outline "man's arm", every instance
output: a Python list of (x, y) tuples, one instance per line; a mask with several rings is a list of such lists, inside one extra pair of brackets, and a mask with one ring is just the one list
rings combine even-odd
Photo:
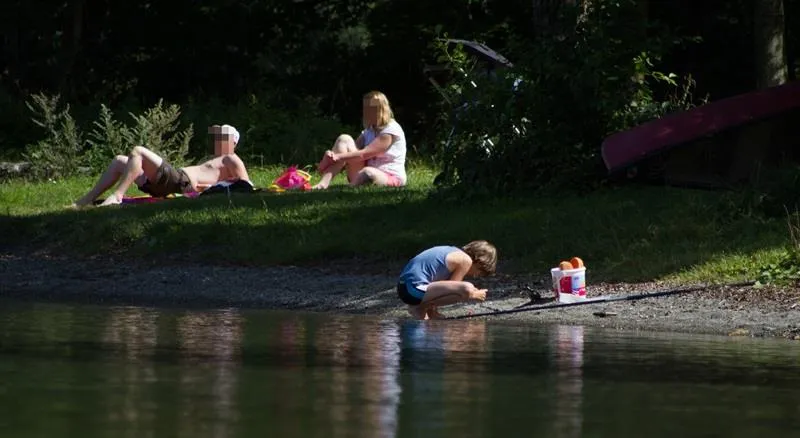
[(228, 173), (227, 180), (243, 180), (250, 181), (245, 165), (239, 156), (234, 154), (222, 156), (222, 163), (227, 171)]

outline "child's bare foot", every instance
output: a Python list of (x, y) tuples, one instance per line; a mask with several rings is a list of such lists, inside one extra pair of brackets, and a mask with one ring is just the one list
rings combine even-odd
[(101, 206), (118, 205), (122, 203), (122, 199), (115, 194), (111, 194), (99, 205)]
[(323, 190), (328, 188), (328, 184), (320, 182), (312, 187), (312, 190)]
[(428, 316), (427, 312), (422, 309), (419, 305), (415, 306), (408, 305), (408, 313), (413, 317), (418, 320), (425, 320), (429, 319)]
[(441, 314), (435, 306), (431, 306), (427, 311), (426, 313), (428, 318), (431, 319), (445, 319), (446, 317), (445, 315)]

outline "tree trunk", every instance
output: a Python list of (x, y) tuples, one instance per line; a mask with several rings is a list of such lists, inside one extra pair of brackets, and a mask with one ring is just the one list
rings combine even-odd
[(756, 84), (758, 89), (766, 88), (786, 83), (788, 75), (785, 48), (785, 25), (784, 4), (783, 0), (755, 0), (754, 13), (754, 25), (756, 73)]

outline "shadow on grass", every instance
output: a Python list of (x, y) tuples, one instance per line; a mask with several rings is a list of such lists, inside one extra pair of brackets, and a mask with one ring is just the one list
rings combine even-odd
[(658, 279), (726, 255), (745, 255), (782, 245), (787, 240), (783, 221), (766, 219), (740, 211), (734, 195), (672, 188), (628, 187), (601, 191), (585, 196), (495, 198), (468, 203), (457, 200), (442, 200), (423, 190), (383, 189), (343, 189), (306, 193), (270, 193), (221, 195), (118, 208), (60, 212), (33, 216), (0, 218), (9, 243), (25, 250), (46, 250), (85, 255), (124, 254), (140, 257), (168, 256), (184, 260), (255, 265), (322, 262), (343, 259), (404, 261), (426, 247), (444, 243), (460, 245), (475, 239), (487, 239), (497, 244), (502, 270), (539, 273), (544, 276), (558, 261), (577, 255), (585, 260), (593, 281), (644, 281)]

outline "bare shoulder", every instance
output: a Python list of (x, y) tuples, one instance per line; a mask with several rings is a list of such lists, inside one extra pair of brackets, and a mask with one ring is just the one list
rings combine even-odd
[(233, 153), (231, 154), (227, 154), (220, 157), (221, 161), (231, 161), (236, 162), (243, 163), (243, 161), (237, 154)]
[(454, 270), (458, 267), (464, 267), (469, 268), (472, 264), (472, 260), (470, 256), (461, 250), (456, 250), (448, 253), (445, 260), (449, 269)]

